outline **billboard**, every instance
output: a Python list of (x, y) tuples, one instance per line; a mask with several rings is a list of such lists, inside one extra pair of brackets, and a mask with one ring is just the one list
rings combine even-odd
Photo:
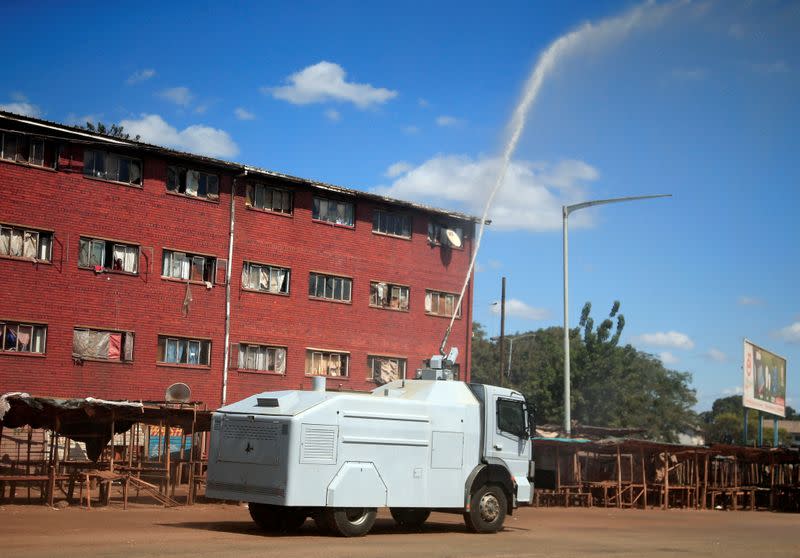
[(743, 366), (744, 373), (743, 402), (744, 407), (762, 411), (783, 417), (785, 416), (786, 381), (787, 360), (760, 347), (745, 339)]

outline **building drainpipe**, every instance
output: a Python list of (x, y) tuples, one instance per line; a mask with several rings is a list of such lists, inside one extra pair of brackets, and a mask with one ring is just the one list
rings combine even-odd
[(226, 270), (226, 291), (225, 324), (224, 356), (221, 401), (221, 406), (226, 404), (230, 350), (231, 308), (231, 281), (233, 262), (234, 236), (235, 222), (235, 202), (236, 190), (238, 179), (247, 176), (248, 172), (245, 168), (242, 173), (234, 178), (231, 189), (230, 214), (230, 224), (228, 254), (228, 264)]

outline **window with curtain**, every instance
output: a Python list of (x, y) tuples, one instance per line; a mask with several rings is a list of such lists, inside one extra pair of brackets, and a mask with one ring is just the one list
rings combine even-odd
[(391, 357), (370, 355), (367, 359), (368, 371), (368, 379), (372, 380), (381, 385), (396, 380), (406, 378), (406, 359)]
[(312, 219), (352, 227), (354, 226), (354, 206), (351, 202), (346, 202), (320, 197), (314, 197), (313, 202)]
[(214, 282), (217, 259), (213, 257), (169, 250), (164, 248), (162, 260), (162, 277), (191, 281), (202, 282)]
[(102, 360), (129, 362), (133, 360), (134, 332), (85, 328), (74, 328), (73, 333), (73, 345), (72, 356), (77, 359)]
[(166, 190), (172, 193), (181, 194), (190, 197), (195, 197), (204, 198), (210, 200), (219, 200), (219, 175), (179, 166), (171, 165), (167, 167), (167, 173)]
[(337, 377), (345, 377), (349, 376), (349, 353), (326, 351), (312, 349), (308, 349), (306, 355), (306, 364), (305, 371), (307, 375), (311, 375)]
[(455, 310), (457, 318), (461, 316), (461, 307), (459, 306), (456, 312), (455, 308), (458, 298), (458, 294), (430, 290), (426, 290), (425, 301), (425, 312), (429, 314), (451, 317)]
[(47, 330), (47, 326), (42, 324), (30, 324), (6, 321), (0, 321), (0, 351), (5, 352), (44, 354), (46, 350)]
[(113, 153), (103, 151), (86, 149), (84, 152), (84, 160), (83, 175), (118, 182), (135, 185), (142, 185), (142, 164), (141, 160)]
[(264, 292), (288, 294), (290, 281), (290, 269), (264, 264), (260, 264), (248, 262), (244, 262), (242, 276), (242, 285), (243, 289), (260, 291)]
[(48, 262), (52, 261), (53, 232), (43, 231), (11, 225), (0, 224), (0, 256), (19, 258)]
[(78, 266), (84, 268), (101, 269), (105, 271), (116, 271), (134, 274), (138, 273), (139, 247), (135, 245), (122, 243), (108, 240), (85, 237), (80, 237), (79, 243)]
[(286, 214), (292, 214), (293, 208), (292, 201), (292, 193), (287, 190), (264, 184), (258, 183), (250, 183), (247, 187), (247, 191), (246, 204), (250, 207), (266, 211), (276, 212)]
[(24, 134), (9, 132), (0, 132), (0, 158), (7, 161), (11, 161), (36, 166), (50, 168), (54, 168), (56, 164), (56, 151), (55, 144), (40, 138), (29, 136)]
[(271, 372), (284, 375), (286, 367), (286, 348), (255, 344), (240, 343), (238, 346), (238, 368), (244, 370), (248, 370), (264, 372)]
[(375, 307), (406, 311), (409, 309), (409, 297), (410, 290), (408, 286), (395, 285), (383, 282), (370, 282), (370, 305)]
[(159, 335), (158, 340), (157, 358), (159, 363), (193, 366), (210, 366), (210, 358), (211, 342), (207, 340)]

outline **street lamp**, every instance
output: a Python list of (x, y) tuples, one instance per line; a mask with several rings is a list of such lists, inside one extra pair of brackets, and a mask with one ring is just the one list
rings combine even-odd
[(517, 340), (535, 336), (536, 334), (535, 332), (526, 334), (513, 336), (508, 336), (509, 342), (509, 350), (507, 370), (507, 377), (510, 378), (513, 347), (514, 340)]
[(571, 431), (570, 365), (570, 353), (568, 319), (568, 218), (571, 213), (580, 209), (600, 205), (630, 201), (668, 197), (672, 194), (661, 194), (659, 195), (652, 195), (625, 197), (590, 201), (566, 206), (562, 206), (563, 228), (563, 260), (564, 304), (563, 310), (564, 322), (564, 428), (567, 437)]

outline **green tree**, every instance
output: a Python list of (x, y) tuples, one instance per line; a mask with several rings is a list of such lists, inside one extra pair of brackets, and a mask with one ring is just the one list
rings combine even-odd
[[(743, 440), (743, 417), (744, 410), (741, 395), (734, 395), (715, 400), (710, 411), (701, 414), (704, 435), (707, 443), (741, 444)], [(744, 443), (749, 446), (757, 446), (758, 438), (758, 412), (747, 409), (748, 438)], [(773, 432), (772, 421), (765, 417), (762, 434), (765, 445), (771, 445), (773, 440)], [(778, 429), (779, 445), (789, 445), (792, 441), (790, 434), (784, 429)], [(795, 416), (794, 408), (786, 407), (786, 417), (790, 419)]]
[(130, 134), (124, 131), (124, 127), (113, 123), (110, 127), (99, 121), (96, 125), (88, 121), (84, 125), (79, 127), (88, 131), (97, 133), (121, 139), (139, 141), (140, 137), (139, 134), (132, 138), (131, 138)]

